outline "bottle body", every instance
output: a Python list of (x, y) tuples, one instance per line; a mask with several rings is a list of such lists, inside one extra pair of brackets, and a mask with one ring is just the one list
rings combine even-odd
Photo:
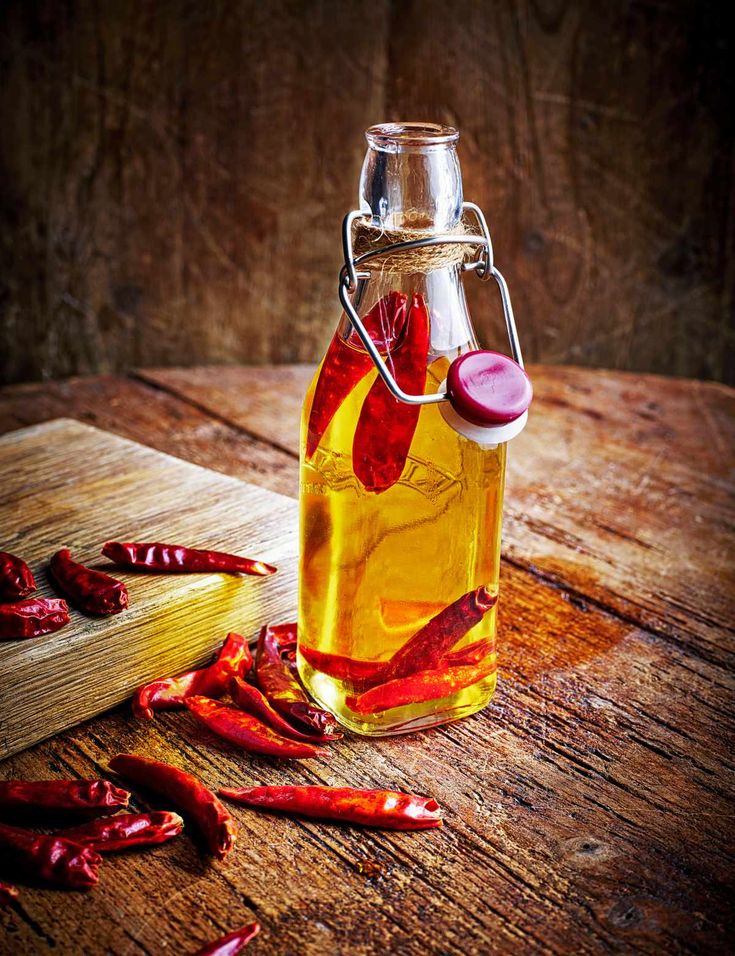
[[(446, 424), (436, 404), (422, 407), (401, 479), (380, 494), (365, 490), (354, 474), (352, 460), (354, 433), (362, 405), (377, 373), (367, 375), (341, 405), (314, 455), (308, 461), (303, 453), (318, 371), (304, 401), (300, 495), (301, 517), (298, 667), (308, 691), (348, 728), (365, 735), (401, 733), (464, 717), (486, 706), (496, 685), (496, 605), (460, 636), (440, 659), (393, 679), (386, 669), (397, 652), (438, 614), (464, 596), (483, 587), (497, 597), (506, 444), (488, 449), (464, 438)], [(440, 356), (429, 367), (425, 389), (435, 391), (446, 375), (448, 359)]]

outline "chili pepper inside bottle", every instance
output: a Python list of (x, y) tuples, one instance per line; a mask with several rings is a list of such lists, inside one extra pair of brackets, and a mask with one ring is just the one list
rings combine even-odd
[[(305, 398), (301, 438), (301, 551), (297, 663), (300, 675), (310, 693), (348, 728), (368, 736), (401, 733), (457, 719), (485, 707), (496, 686), (495, 630), (499, 579), (501, 522), (507, 442), (524, 427), (532, 389), (524, 371), (507, 286), (495, 266), (485, 219), (476, 205), (464, 203), (455, 129), (431, 124), (388, 124), (367, 130), (368, 147), (360, 183), (360, 209), (344, 220), (345, 263), (338, 288), (345, 312)], [(479, 350), (461, 283), (464, 271), (498, 282), (513, 357)]]

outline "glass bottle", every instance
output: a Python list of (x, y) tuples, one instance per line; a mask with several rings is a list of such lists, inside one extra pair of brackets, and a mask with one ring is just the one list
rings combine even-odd
[[(496, 687), (495, 637), (506, 441), (477, 441), (473, 426), (447, 413), (448, 404), (407, 405), (390, 396), (347, 315), (343, 314), (329, 349), (306, 393), (301, 429), (299, 634), (297, 659), (300, 676), (312, 696), (350, 730), (371, 736), (401, 733), (457, 719), (485, 707)], [(449, 246), (436, 247), (428, 259), (426, 247), (395, 256), (376, 257), (358, 276), (351, 301), (386, 364), (403, 388), (428, 395), (440, 391), (455, 360), (467, 353), (479, 353), (462, 285), (463, 263)], [(462, 180), (457, 154), (457, 130), (432, 124), (388, 124), (370, 128), (360, 184), (360, 209), (373, 235), (384, 239), (428, 237), (451, 234), (460, 228), (463, 210)]]

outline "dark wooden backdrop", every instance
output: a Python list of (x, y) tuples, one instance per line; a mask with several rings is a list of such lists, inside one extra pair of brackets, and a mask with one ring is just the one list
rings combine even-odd
[[(385, 119), (434, 119), (459, 126), (466, 195), (487, 209), (500, 265), (509, 279), (528, 358), (731, 379), (734, 257), (732, 51), (724, 18), (726, 4), (697, 2), (518, 0), (390, 0), (301, 2), (242, 0), (3, 0), (0, 35), (0, 380), (11, 381), (147, 365), (310, 360), (319, 358), (336, 318), (335, 281), (340, 258), (339, 227), (342, 214), (354, 205), (366, 125)], [(469, 278), (474, 318), (486, 343), (498, 342), (498, 304), (492, 288)]]

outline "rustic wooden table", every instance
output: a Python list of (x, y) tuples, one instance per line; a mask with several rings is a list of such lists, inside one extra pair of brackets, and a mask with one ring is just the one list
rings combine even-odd
[[(264, 928), (249, 954), (405, 954), (726, 952), (732, 873), (732, 763), (727, 730), (731, 710), (732, 472), (735, 394), (722, 386), (639, 375), (539, 367), (532, 369), (537, 395), (528, 429), (511, 447), (505, 519), (500, 619), (501, 679), (495, 700), (483, 713), (456, 724), (407, 738), (376, 741), (347, 738), (332, 749), (328, 760), (285, 766), (213, 746), (210, 737), (188, 734), (181, 714), (162, 715), (152, 724), (136, 722), (123, 707), (11, 758), (0, 767), (2, 777), (96, 776), (116, 751), (142, 752), (188, 767), (212, 785), (266, 781), (393, 786), (435, 795), (446, 808), (446, 826), (437, 832), (409, 834), (376, 833), (236, 811), (242, 827), (237, 849), (224, 865), (212, 864), (187, 837), (145, 854), (118, 857), (103, 868), (100, 886), (87, 895), (25, 888), (18, 903), (0, 913), (0, 948), (7, 953), (184, 953), (254, 917)], [(237, 368), (156, 371), (0, 389), (0, 432), (61, 415), (78, 418), (176, 455), (294, 496), (297, 490), (297, 421), (309, 367)], [(371, 878), (359, 872), (361, 861), (378, 861), (384, 875)]]

